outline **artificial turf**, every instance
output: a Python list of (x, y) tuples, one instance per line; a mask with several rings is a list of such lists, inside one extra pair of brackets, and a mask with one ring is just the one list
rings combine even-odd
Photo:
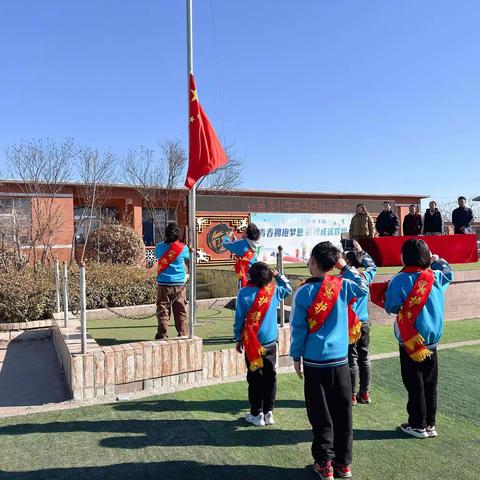
[[(141, 320), (134, 320), (115, 318), (104, 320), (88, 320), (88, 331), (100, 345), (108, 345), (141, 341), (146, 340), (153, 340), (156, 330), (156, 317), (152, 317)], [(199, 309), (197, 313), (198, 323), (194, 330), (195, 335), (200, 336), (203, 340), (203, 347), (205, 351), (231, 348), (235, 345), (232, 339), (233, 311), (224, 308)], [(471, 339), (480, 339), (480, 319), (445, 322), (443, 343), (461, 341)], [(398, 348), (393, 335), (392, 326), (380, 326), (374, 325), (371, 330), (371, 352), (374, 354), (394, 351)], [(175, 338), (176, 332), (172, 323), (169, 328), (169, 335)]]
[[(136, 401), (9, 418), (0, 420), (1, 453), (0, 458), (0, 479), (5, 480), (108, 480), (145, 479), (271, 480), (312, 479), (310, 450), (311, 434), (304, 407), (302, 383), (293, 373), (279, 376), (275, 426), (259, 428), (247, 425), (243, 419), (247, 404), (246, 382), (241, 382), (205, 387)], [(379, 360), (373, 364), (372, 404), (354, 406), (354, 478), (365, 480), (430, 479), (443, 480), (476, 478), (480, 467), (480, 412), (478, 406), (480, 383), (472, 380), (480, 369), (480, 349), (476, 346), (440, 351), (438, 438), (420, 440), (405, 436), (396, 428), (406, 417), (405, 408), (406, 396), (400, 377), (398, 359)]]

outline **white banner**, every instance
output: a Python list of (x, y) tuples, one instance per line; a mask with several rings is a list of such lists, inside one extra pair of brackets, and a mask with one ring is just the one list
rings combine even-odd
[(340, 248), (341, 234), (348, 231), (353, 214), (298, 214), (276, 213), (251, 213), (251, 222), (257, 225), (261, 232), (261, 248), (258, 260), (270, 263), (275, 263), (278, 246), (282, 245), (284, 262), (290, 262), (295, 263), (308, 261), (312, 249), (318, 242), (329, 241)]

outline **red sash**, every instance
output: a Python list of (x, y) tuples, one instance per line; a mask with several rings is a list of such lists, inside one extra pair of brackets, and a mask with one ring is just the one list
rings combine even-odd
[[(349, 338), (349, 344), (353, 344), (359, 340), (361, 336), (362, 328), (362, 323), (354, 311), (353, 306), (357, 301), (357, 299), (355, 296), (348, 304), (348, 316)], [(361, 271), (361, 275), (365, 276)]]
[(307, 310), (307, 314), (309, 333), (314, 333), (321, 328), (334, 306), (339, 296), (343, 281), (342, 277), (337, 277), (326, 274), (323, 280), (317, 295), (312, 304)]
[(349, 338), (349, 344), (354, 344), (360, 339), (362, 330), (362, 322), (358, 317), (353, 309), (353, 305), (356, 303), (357, 299), (356, 297), (349, 302), (348, 307), (348, 316)]
[(253, 371), (263, 367), (263, 357), (267, 350), (261, 345), (258, 339), (258, 332), (271, 303), (275, 290), (274, 283), (270, 283), (264, 287), (260, 288), (251, 307), (248, 311), (242, 335), (242, 340), (247, 358), (250, 364), (249, 369)]
[(397, 315), (397, 325), (406, 350), (411, 359), (419, 363), (430, 356), (433, 353), (424, 346), (424, 339), (415, 327), (415, 321), (426, 303), (433, 286), (435, 278), (433, 271), (429, 269), (423, 270), (415, 268), (408, 268), (401, 270), (405, 272), (421, 271), (416, 281), (399, 311)]
[(247, 273), (249, 269), (250, 262), (254, 256), (255, 252), (249, 248), (242, 256), (238, 258), (235, 264), (234, 268), (238, 278), (241, 280), (241, 286), (244, 287), (246, 286), (248, 282), (247, 277)]
[(157, 274), (158, 275), (164, 271), (178, 256), (182, 252), (185, 245), (178, 241), (174, 241), (170, 246), (168, 250), (158, 259)]

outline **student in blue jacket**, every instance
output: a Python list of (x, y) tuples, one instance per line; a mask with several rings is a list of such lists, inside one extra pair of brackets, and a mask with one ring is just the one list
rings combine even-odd
[[(367, 404), (371, 403), (370, 393), (371, 371), (371, 364), (369, 356), (370, 332), (371, 327), (368, 315), (368, 295), (356, 300), (351, 306), (352, 311), (362, 323), (361, 337), (354, 343), (349, 345), (348, 357), (352, 384), (352, 406), (358, 403)], [(365, 252), (357, 241), (353, 241), (354, 245), (354, 250), (347, 251), (345, 255), (347, 264), (358, 269), (361, 268), (365, 269), (361, 273), (369, 285), (375, 276), (377, 271), (377, 267), (369, 254)], [(360, 380), (359, 390), (357, 394), (358, 377)]]
[(385, 294), (385, 311), (398, 315), (393, 330), (399, 343), (402, 380), (408, 393), (407, 411), (408, 415), (408, 422), (401, 425), (401, 430), (417, 438), (437, 437), (436, 425), (438, 368), (437, 347), (443, 333), (445, 292), (454, 277), (451, 267), (446, 261), (431, 253), (424, 240), (409, 239), (402, 246), (402, 262), (405, 268), (391, 279)]
[[(239, 291), (237, 299), (234, 327), (234, 336), (237, 342), (236, 349), (240, 354), (245, 349), (247, 369), (248, 395), (251, 409), (244, 417), (248, 422), (257, 426), (274, 425), (273, 410), (276, 392), (276, 344), (278, 336), (277, 315), (277, 309), (280, 300), (284, 299), (292, 293), (292, 289), (288, 279), (262, 262), (255, 262), (248, 272), (248, 285)], [(256, 343), (253, 357), (248, 358), (252, 350), (252, 342)], [(272, 283), (275, 277), (276, 284)], [(260, 313), (256, 316), (256, 310)]]
[[(313, 471), (322, 479), (333, 479), (333, 475), (339, 478), (351, 478), (352, 446), (353, 435), (352, 424), (352, 391), (348, 359), (349, 330), (347, 304), (354, 298), (361, 299), (368, 294), (368, 286), (364, 277), (353, 267), (347, 265), (339, 250), (331, 242), (321, 242), (313, 248), (309, 262), (309, 268), (312, 276), (297, 291), (294, 297), (291, 315), (291, 341), (290, 356), (293, 357), (295, 369), (299, 377), (303, 379), (302, 366), (302, 358), (305, 381), (304, 389), (307, 413), (313, 432), (312, 454), (314, 459)], [(335, 266), (340, 270), (343, 278), (327, 275)]]
[(246, 286), (248, 281), (247, 277), (247, 273), (252, 265), (256, 262), (260, 249), (259, 241), (260, 239), (260, 231), (255, 224), (249, 224), (241, 239), (237, 240), (232, 240), (226, 235), (223, 240), (223, 244), (224, 248), (234, 254), (237, 258), (234, 268), (240, 283), (239, 288)]
[(187, 279), (186, 263), (188, 262), (190, 255), (189, 249), (186, 245), (179, 241), (180, 229), (176, 223), (169, 223), (165, 230), (165, 241), (157, 244), (155, 248), (155, 254), (158, 261), (157, 272), (157, 302), (156, 300), (158, 328), (155, 339), (158, 340), (168, 337), (167, 332), (172, 310), (178, 336), (186, 336), (188, 328), (188, 317), (186, 305), (186, 293), (185, 286)]

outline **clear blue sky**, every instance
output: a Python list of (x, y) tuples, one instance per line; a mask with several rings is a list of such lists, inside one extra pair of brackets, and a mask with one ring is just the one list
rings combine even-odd
[[(428, 193), (441, 197), (480, 193), (480, 2), (476, 0), (370, 0), (366, 2), (338, 0), (194, 0), (194, 62), (199, 97), (222, 140), (235, 143), (237, 154), (245, 159), (245, 187), (284, 190)], [(23, 138), (50, 137), (56, 139), (74, 137), (78, 142), (121, 153), (140, 145), (155, 146), (158, 139), (186, 138), (186, 60), (185, 1), (181, 0), (85, 0), (78, 2), (27, 0), (0, 4), (0, 151)]]

